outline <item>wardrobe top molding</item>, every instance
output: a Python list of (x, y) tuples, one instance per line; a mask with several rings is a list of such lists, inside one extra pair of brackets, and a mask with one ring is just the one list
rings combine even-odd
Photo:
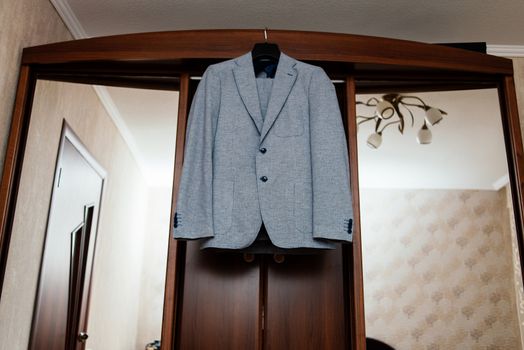
[[(41, 64), (54, 64), (78, 62), (138, 62), (143, 63), (150, 62), (201, 59), (228, 59), (236, 57), (252, 49), (253, 43), (264, 41), (264, 29), (244, 29), (240, 30), (219, 29), (215, 30), (189, 30), (128, 34), (76, 40), (25, 48), (23, 52), (22, 65)], [(379, 64), (436, 69), (442, 69), (492, 74), (513, 75), (512, 63), (510, 59), (438, 45), (403, 40), (339, 33), (281, 30), (268, 30), (268, 41), (277, 43), (283, 51), (299, 60), (347, 63)]]

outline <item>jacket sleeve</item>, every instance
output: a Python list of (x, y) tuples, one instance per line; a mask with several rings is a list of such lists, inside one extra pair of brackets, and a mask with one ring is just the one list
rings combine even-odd
[(313, 237), (335, 240), (352, 241), (353, 217), (352, 198), (350, 184), (348, 153), (348, 148), (337, 97), (334, 85), (322, 68), (318, 67), (312, 74), (309, 86), (310, 142), (311, 152), (313, 203)]
[(183, 239), (196, 239), (214, 236), (213, 227), (212, 198), (213, 164), (213, 148), (215, 131), (220, 105), (220, 81), (210, 65), (204, 73), (197, 87), (188, 115), (183, 166), (174, 217), (174, 238)]

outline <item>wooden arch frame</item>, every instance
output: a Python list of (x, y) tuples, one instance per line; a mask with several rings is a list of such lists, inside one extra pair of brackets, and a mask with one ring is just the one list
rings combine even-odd
[[(238, 56), (250, 50), (253, 44), (263, 39), (263, 30), (190, 30), (182, 31), (121, 35), (72, 41), (27, 48), (23, 52), (20, 74), (0, 189), (0, 292), (2, 287), (29, 124), (33, 95), (37, 79), (44, 79), (84, 83), (180, 90), (179, 116), (187, 116), (189, 80), (191, 74), (201, 74), (208, 64)], [(392, 88), (391, 80), (403, 80), (401, 85), (395, 84), (396, 90), (426, 90), (463, 87), (497, 87), (499, 92), (519, 246), (521, 263), (523, 259), (524, 159), (511, 60), (448, 47), (407, 41), (345, 34), (279, 30), (270, 30), (269, 41), (277, 42), (283, 51), (298, 59), (320, 65), (333, 77), (342, 80), (345, 90), (347, 129), (351, 162), (357, 164), (355, 112), (354, 106), (356, 85), (364, 91)], [(356, 218), (353, 246), (346, 246), (348, 272), (353, 282), (348, 288), (350, 295), (352, 349), (365, 349), (361, 246), (360, 242), (358, 200), (358, 173), (355, 165), (351, 169)], [(170, 239), (169, 246), (162, 338), (164, 348), (172, 348), (175, 319), (177, 303), (177, 266), (183, 263), (184, 245)], [(183, 136), (177, 139), (173, 196), (175, 202), (182, 164), (184, 143)], [(179, 136), (185, 131), (186, 118), (179, 118)]]

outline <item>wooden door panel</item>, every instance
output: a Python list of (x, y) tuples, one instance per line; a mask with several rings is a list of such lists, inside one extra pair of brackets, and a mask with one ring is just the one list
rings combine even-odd
[(344, 300), (344, 273), (342, 251), (340, 245), (336, 250), (324, 252), (314, 255), (286, 255), (283, 263), (277, 263), (268, 258), (267, 281), (267, 292), (265, 310), (264, 349), (271, 350), (299, 349), (304, 350), (339, 350), (348, 349), (345, 318), (346, 312), (346, 304)]
[(37, 294), (35, 303), (29, 349), (61, 350), (66, 349), (83, 349), (85, 345), (77, 340), (78, 332), (85, 332), (88, 311), (87, 306), (96, 232), (96, 226), (102, 190), (103, 179), (86, 159), (78, 147), (79, 143), (68, 128), (64, 125), (58, 162), (56, 170), (43, 254)]
[[(85, 218), (80, 228), (73, 233), (71, 241), (70, 272), (69, 282), (68, 313), (66, 339), (66, 349), (74, 349), (81, 350), (85, 348), (85, 339), (79, 339), (80, 332), (85, 333), (86, 327), (85, 320), (87, 316), (85, 311), (82, 315), (82, 307), (86, 304), (87, 294), (85, 288), (87, 284), (85, 280), (89, 256), (93, 252), (89, 250), (91, 241), (91, 237), (94, 212), (94, 206), (85, 206)], [(90, 274), (86, 277), (90, 278)]]
[(175, 339), (177, 349), (221, 350), (250, 349), (258, 349), (259, 333), (260, 268), (257, 260), (250, 263), (245, 262), (241, 253), (226, 253), (207, 251), (200, 251), (198, 242), (188, 242), (185, 263), (182, 300), (180, 306), (178, 339)]

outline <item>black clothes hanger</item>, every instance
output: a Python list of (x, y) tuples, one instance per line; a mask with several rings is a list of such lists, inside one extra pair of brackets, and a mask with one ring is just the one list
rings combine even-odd
[(261, 71), (266, 71), (268, 78), (274, 78), (280, 55), (280, 50), (277, 44), (267, 42), (267, 28), (264, 28), (264, 37), (265, 41), (262, 43), (256, 43), (251, 50), (255, 75), (256, 77)]

